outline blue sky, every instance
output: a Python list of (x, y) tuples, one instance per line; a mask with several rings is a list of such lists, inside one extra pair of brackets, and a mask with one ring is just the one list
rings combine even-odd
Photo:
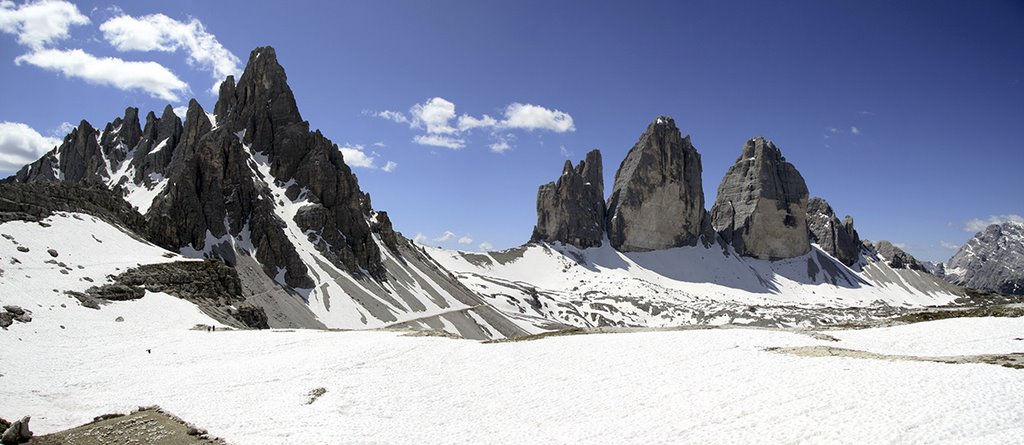
[[(946, 260), (980, 223), (1024, 215), (1024, 147), (1024, 4), (1018, 1), (906, 2), (801, 1), (701, 2), (436, 2), (348, 1), (283, 7), (281, 2), (83, 2), (34, 5), (49, 18), (42, 26), (23, 2), (0, 2), (0, 175), (6, 175), (82, 118), (99, 127), (133, 105), (145, 111), (183, 105), (193, 96), (210, 112), (216, 99), (210, 90), (221, 74), (243, 66), (251, 48), (274, 45), (305, 119), (366, 166), (354, 169), (377, 209), (387, 210), (403, 234), (452, 248), (510, 247), (527, 241), (534, 223), (536, 187), (557, 177), (566, 158), (578, 161), (591, 148), (603, 150), (607, 190), (619, 164), (649, 122), (660, 114), (672, 115), (703, 156), (705, 197), (710, 206), (721, 178), (738, 155), (745, 139), (761, 134), (773, 140), (804, 175), (812, 194), (826, 198), (840, 215), (852, 214), (863, 239), (891, 239), (922, 259)], [(145, 30), (162, 30), (158, 40), (148, 40)]]

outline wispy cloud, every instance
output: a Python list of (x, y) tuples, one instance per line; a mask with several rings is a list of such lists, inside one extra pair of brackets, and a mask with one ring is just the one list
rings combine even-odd
[(391, 161), (387, 161), (383, 167), (380, 169), (385, 172), (390, 173), (394, 171), (397, 167), (398, 163)]
[(417, 233), (413, 240), (416, 244), (421, 244), (425, 243), (428, 239), (428, 237), (421, 233)]
[(24, 165), (33, 162), (47, 152), (61, 143), (61, 138), (45, 136), (24, 123), (10, 122), (0, 122), (0, 171), (12, 172), (20, 168)]
[(479, 249), (483, 251), (490, 251), (494, 249), (494, 245), (486, 241), (479, 244)]
[(562, 145), (558, 148), (560, 149), (560, 153), (563, 157), (568, 158), (569, 158), (573, 155), (568, 151), (564, 145)]
[(20, 56), (15, 59), (17, 66), (26, 63), (47, 70), (59, 72), (70, 78), (78, 78), (92, 84), (110, 86), (124, 90), (138, 90), (143, 91), (154, 97), (174, 102), (179, 99), (179, 95), (188, 91), (188, 85), (163, 65), (153, 62), (126, 61), (118, 58), (93, 56), (80, 49), (65, 50), (53, 49), (44, 49)]
[(69, 37), (69, 31), (72, 26), (86, 25), (90, 23), (89, 19), (79, 11), (76, 5), (63, 1), (37, 1), (27, 2), (17, 7), (13, 1), (0, 1), (0, 31), (17, 35), (17, 42), (33, 50), (40, 50), (49, 45)]
[(1007, 214), (1003, 215), (991, 215), (987, 218), (983, 219), (973, 219), (969, 220), (964, 223), (964, 231), (969, 232), (979, 232), (984, 230), (989, 226), (995, 224), (1002, 224), (1008, 222), (1012, 222), (1020, 224), (1024, 224), (1024, 216), (1013, 214)]
[(442, 235), (434, 239), (435, 242), (437, 242), (441, 243), (449, 241), (455, 238), (457, 235), (451, 231), (445, 231)]
[(940, 241), (941, 248), (942, 247), (946, 249), (955, 250), (960, 249), (960, 245), (958, 244), (953, 243), (945, 241)]
[(225, 48), (213, 34), (209, 33), (198, 19), (191, 19), (187, 23), (176, 20), (162, 14), (153, 14), (139, 17), (119, 15), (104, 22), (100, 27), (105, 39), (116, 49), (123, 52), (130, 51), (144, 51), (175, 52), (181, 50), (187, 54), (186, 62), (201, 69), (210, 72), (215, 81), (211, 92), (216, 93), (221, 81), (228, 75), (236, 75), (241, 71), (239, 58)]
[(424, 134), (414, 135), (413, 140), (416, 144), (457, 149), (463, 148), (466, 144), (465, 136), (474, 130), (483, 129), (490, 129), (492, 142), (488, 145), (492, 152), (503, 153), (513, 148), (511, 130), (534, 131), (547, 131), (557, 133), (562, 133), (575, 131), (574, 121), (569, 113), (533, 104), (513, 103), (505, 107), (499, 119), (486, 114), (478, 117), (466, 114), (458, 115), (453, 102), (441, 97), (433, 97), (424, 102), (413, 105), (407, 113), (392, 110), (376, 111), (364, 111), (364, 114), (402, 124), (406, 124), (413, 129), (422, 130)]
[(861, 133), (860, 129), (859, 128), (855, 126), (851, 126), (850, 132), (854, 135), (860, 135)]
[(465, 245), (471, 244), (475, 241), (472, 238), (467, 235), (464, 235), (457, 240), (457, 243)]

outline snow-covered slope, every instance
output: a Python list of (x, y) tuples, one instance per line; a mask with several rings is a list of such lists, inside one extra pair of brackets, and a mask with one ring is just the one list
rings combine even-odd
[[(534, 341), (491, 344), (434, 337), (405, 337), (392, 332), (264, 331), (207, 332), (181, 329), (183, 308), (145, 306), (149, 297), (137, 302), (138, 311), (124, 311), (125, 323), (102, 320), (72, 331), (45, 324), (30, 332), (0, 332), (0, 401), (0, 416), (9, 419), (31, 414), (33, 430), (39, 435), (86, 423), (95, 416), (155, 403), (233, 444), (450, 443), (870, 443), (1017, 443), (1024, 433), (1024, 381), (1021, 370), (986, 364), (953, 364), (830, 356), (802, 357), (771, 350), (790, 347), (834, 347), (928, 355), (1024, 352), (1024, 342), (1015, 339), (1024, 327), (1024, 319), (964, 319), (858, 331), (827, 331), (841, 341), (822, 340), (798, 333), (761, 329), (712, 329), (555, 337)], [(309, 395), (316, 388), (324, 389), (320, 398)]]
[(472, 289), (484, 295), (492, 305), (513, 316), (543, 324), (553, 321), (575, 326), (668, 326), (692, 323), (729, 323), (771, 325), (800, 325), (858, 319), (890, 314), (896, 308), (946, 304), (960, 296), (955, 288), (922, 271), (891, 268), (884, 259), (867, 251), (852, 270), (816, 247), (807, 255), (778, 261), (759, 260), (736, 255), (731, 249), (723, 250), (719, 245), (687, 247), (648, 252), (622, 253), (608, 246), (580, 250), (572, 246), (541, 243), (503, 251), (479, 254), (430, 248), (428, 252)]

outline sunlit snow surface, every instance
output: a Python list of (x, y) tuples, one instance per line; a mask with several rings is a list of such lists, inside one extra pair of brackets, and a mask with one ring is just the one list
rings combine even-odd
[[(1024, 371), (983, 364), (952, 364), (831, 357), (799, 357), (765, 350), (771, 347), (823, 345), (889, 354), (946, 355), (1024, 352), (1024, 320), (984, 318), (949, 320), (861, 331), (828, 331), (838, 342), (819, 340), (797, 332), (756, 329), (724, 329), (581, 335), (494, 344), (434, 337), (407, 337), (395, 332), (283, 331), (190, 331), (195, 324), (216, 324), (192, 304), (162, 293), (149, 293), (138, 301), (114, 302), (94, 311), (51, 289), (85, 290), (95, 280), (141, 263), (180, 260), (88, 215), (66, 214), (47, 218), (44, 232), (37, 223), (12, 222), (0, 225), (0, 249), (0, 305), (17, 304), (33, 312), (33, 320), (0, 331), (0, 416), (9, 419), (31, 414), (33, 430), (39, 435), (83, 424), (96, 416), (155, 403), (235, 444), (436, 443), (775, 443), (779, 442), (856, 443), (1013, 443), (1024, 435)], [(323, 387), (327, 393), (310, 404), (309, 391)]]
[[(201, 315), (159, 295), (149, 295), (139, 301), (111, 305), (94, 313), (104, 315), (77, 322), (67, 320), (63, 331), (45, 318), (0, 333), (5, 358), (0, 364), (0, 416), (13, 419), (31, 413), (34, 430), (43, 434), (83, 423), (100, 414), (157, 404), (236, 444), (421, 443), (767, 443), (790, 442), (845, 443), (1012, 443), (1024, 436), (1024, 371), (990, 365), (905, 362), (833, 357), (798, 357), (765, 351), (766, 347), (811, 345), (856, 346), (887, 350), (893, 338), (915, 338), (911, 352), (958, 354), (963, 344), (974, 343), (970, 351), (1002, 350), (1009, 339), (1024, 332), (1024, 319), (1008, 319), (988, 327), (992, 319), (970, 319), (856, 332), (856, 342), (824, 342), (798, 333), (748, 329), (698, 330), (554, 337), (535, 341), (493, 344), (433, 337), (407, 337), (388, 332), (274, 331), (209, 332), (186, 330)], [(328, 391), (310, 405), (308, 392), (320, 386)], [(947, 332), (956, 332), (962, 344), (943, 346)], [(124, 315), (124, 324), (112, 319)]]

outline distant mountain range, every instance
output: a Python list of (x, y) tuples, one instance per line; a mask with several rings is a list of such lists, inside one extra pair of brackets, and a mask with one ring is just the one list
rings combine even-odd
[[(539, 188), (536, 225), (529, 244), (502, 252), (468, 253), (421, 247), (394, 231), (387, 212), (374, 210), (336, 145), (302, 119), (273, 47), (253, 49), (242, 76), (224, 80), (212, 114), (192, 99), (183, 120), (168, 106), (159, 116), (132, 108), (99, 129), (84, 120), (55, 148), (2, 182), (0, 221), (39, 220), (52, 212), (84, 213), (98, 217), (80, 233), (60, 233), (64, 237), (92, 237), (106, 224), (131, 233), (145, 250), (148, 243), (168, 251), (164, 257), (142, 256), (136, 264), (192, 258), (215, 258), (229, 265), (239, 284), (239, 294), (202, 307), (218, 316), (270, 326), (357, 329), (395, 327), (444, 331), (457, 336), (481, 339), (511, 337), (570, 326), (663, 326), (695, 322), (771, 325), (808, 325), (884, 316), (912, 307), (954, 303), (967, 293), (928, 272), (924, 265), (889, 242), (862, 242), (850, 217), (840, 220), (826, 200), (811, 197), (801, 174), (774, 143), (760, 136), (748, 140), (721, 183), (710, 211), (705, 210), (700, 153), (669, 116), (655, 117), (618, 168), (609, 198), (605, 200), (601, 153), (594, 151), (575, 167), (567, 161), (558, 179)], [(995, 226), (968, 243), (948, 265), (946, 275), (956, 284), (1008, 293), (1022, 292), (1021, 227)], [(80, 294), (107, 276), (83, 276), (63, 290)], [(135, 286), (164, 272), (131, 275)], [(239, 315), (240, 304), (263, 313)]]

